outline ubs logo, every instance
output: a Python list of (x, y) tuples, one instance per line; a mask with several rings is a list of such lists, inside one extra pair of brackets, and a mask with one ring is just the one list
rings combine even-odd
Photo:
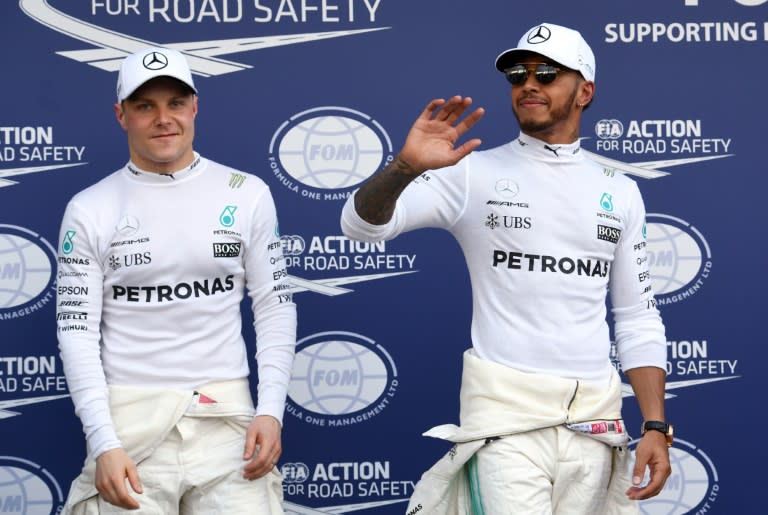
[(116, 270), (124, 266), (129, 267), (150, 264), (152, 261), (151, 252), (147, 251), (142, 253), (132, 253), (120, 256), (110, 256), (109, 261), (109, 265), (112, 270)]

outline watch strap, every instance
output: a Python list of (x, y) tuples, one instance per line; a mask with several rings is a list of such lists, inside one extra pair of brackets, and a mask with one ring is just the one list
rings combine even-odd
[(666, 436), (667, 442), (668, 447), (671, 447), (673, 442), (673, 425), (666, 422), (660, 421), (655, 421), (645, 421), (642, 426), (641, 433), (643, 435), (648, 431), (652, 430), (661, 432)]

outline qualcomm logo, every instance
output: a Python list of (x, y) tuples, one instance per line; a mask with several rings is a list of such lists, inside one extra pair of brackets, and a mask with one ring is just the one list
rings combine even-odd
[(398, 388), (397, 370), (394, 361), (385, 348), (371, 339), (356, 333), (340, 331), (330, 331), (310, 335), (297, 342), (295, 362), (289, 389), (286, 411), (300, 420), (316, 426), (335, 427), (353, 425), (375, 417), (388, 407)]
[(50, 243), (38, 234), (19, 226), (0, 224), (0, 321), (16, 319), (29, 315), (43, 308), (55, 298), (54, 271), (56, 260), (56, 251)]
[(699, 230), (684, 220), (669, 215), (650, 213), (646, 216), (647, 226), (647, 250), (650, 272), (656, 300), (661, 305), (679, 302), (697, 293), (711, 272), (712, 264), (712, 255), (709, 245)]
[(61, 488), (53, 476), (46, 470), (37, 464), (21, 458), (6, 456), (0, 456), (0, 505), (3, 513), (31, 514), (36, 513), (59, 513), (63, 507), (64, 500)]
[[(717, 471), (712, 461), (701, 449), (690, 443), (676, 438), (674, 444), (669, 453), (672, 472), (663, 489), (657, 496), (640, 502), (640, 512), (644, 515), (679, 515), (691, 513), (710, 513), (719, 493), (719, 481)], [(634, 451), (639, 440), (630, 441), (630, 448)]]
[[(60, 55), (111, 72), (118, 71), (123, 57), (150, 46), (161, 46), (177, 50), (185, 54), (192, 72), (203, 77), (208, 77), (250, 69), (251, 65), (221, 59), (217, 56), (285, 45), (317, 41), (323, 39), (342, 37), (383, 30), (389, 27), (257, 37), (251, 37), (217, 40), (162, 44), (111, 30), (78, 19), (54, 8), (45, 0), (19, 0), (21, 10), (36, 21), (51, 29), (99, 48), (93, 49), (56, 52)], [(111, 13), (107, 2), (94, 2), (92, 8), (104, 7), (108, 15), (141, 14), (136, 2), (124, 2), (125, 12)], [(152, 7), (148, 8), (166, 21), (170, 21), (168, 14), (168, 2), (164, 2), (165, 10)], [(218, 17), (209, 12), (207, 16), (200, 16), (217, 21)], [(374, 6), (369, 14), (371, 20), (375, 20)], [(213, 2), (204, 2), (209, 8)], [(280, 11), (274, 17), (279, 18)], [(178, 19), (174, 16), (180, 22), (189, 21)]]
[[(269, 149), (269, 166), (276, 178), (288, 189), (305, 198), (317, 200), (333, 200), (346, 199), (353, 188), (393, 160), (393, 150), (389, 136), (380, 124), (364, 113), (343, 107), (327, 106), (306, 110), (291, 117), (282, 124), (273, 135)], [(331, 190), (347, 190), (341, 192)]]

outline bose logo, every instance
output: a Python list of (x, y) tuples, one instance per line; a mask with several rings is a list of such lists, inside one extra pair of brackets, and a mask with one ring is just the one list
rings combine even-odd
[(236, 257), (240, 255), (241, 247), (241, 243), (213, 243), (213, 255), (215, 258), (224, 257)]

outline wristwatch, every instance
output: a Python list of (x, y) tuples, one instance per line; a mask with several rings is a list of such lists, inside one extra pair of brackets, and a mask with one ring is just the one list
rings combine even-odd
[(661, 432), (666, 435), (667, 446), (671, 447), (673, 443), (674, 433), (673, 425), (665, 422), (659, 421), (645, 421), (642, 426), (641, 435), (645, 435), (646, 431), (652, 430)]

